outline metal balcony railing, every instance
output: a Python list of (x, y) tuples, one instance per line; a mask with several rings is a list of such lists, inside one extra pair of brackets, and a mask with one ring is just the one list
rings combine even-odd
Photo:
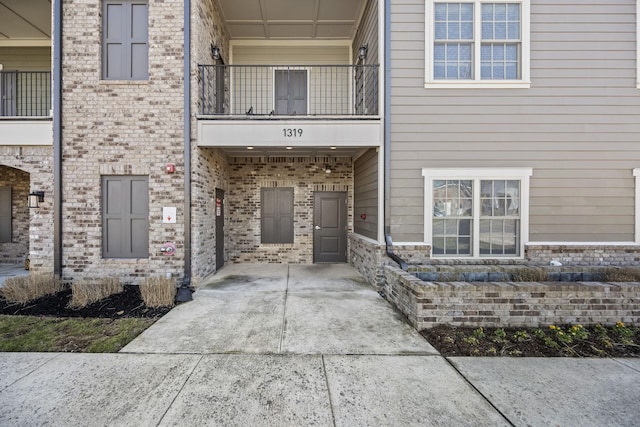
[(0, 117), (48, 117), (51, 113), (51, 72), (47, 71), (0, 71)]
[(340, 116), (378, 116), (378, 65), (290, 65), (286, 66), (272, 65), (199, 65), (199, 87), (200, 95), (199, 114), (206, 116), (244, 117), (249, 116), (279, 117)]

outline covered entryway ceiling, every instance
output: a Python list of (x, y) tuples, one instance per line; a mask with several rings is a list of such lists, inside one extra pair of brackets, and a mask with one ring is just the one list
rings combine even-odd
[(0, 0), (0, 46), (50, 46), (51, 42), (51, 29), (52, 13), (51, 0)]
[(367, 0), (217, 0), (219, 4), (228, 34), (233, 39), (289, 39), (303, 40), (322, 39), (338, 39), (349, 40), (353, 38)]
[(359, 147), (336, 147), (334, 150), (329, 147), (291, 147), (291, 150), (284, 147), (254, 147), (250, 150), (245, 147), (220, 147), (228, 156), (235, 157), (330, 157), (334, 158), (339, 157), (344, 157), (357, 158), (367, 150), (367, 148)]

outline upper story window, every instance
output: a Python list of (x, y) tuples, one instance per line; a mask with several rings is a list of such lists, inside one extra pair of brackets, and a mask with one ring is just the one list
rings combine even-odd
[(103, 0), (102, 27), (102, 72), (104, 80), (148, 80), (148, 5), (146, 1), (134, 0)]
[(529, 0), (505, 0), (498, 2), (480, 0), (461, 2), (449, 2), (434, 0), (426, 0), (426, 24), (425, 87), (529, 87)]

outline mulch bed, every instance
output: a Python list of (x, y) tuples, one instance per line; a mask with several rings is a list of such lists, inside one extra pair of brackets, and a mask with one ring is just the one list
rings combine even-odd
[(125, 285), (122, 293), (116, 294), (82, 308), (76, 309), (68, 307), (71, 297), (71, 290), (67, 289), (56, 294), (43, 297), (25, 304), (8, 303), (4, 298), (0, 297), (0, 314), (7, 315), (27, 315), (61, 317), (106, 318), (123, 318), (127, 317), (148, 318), (157, 318), (161, 317), (170, 311), (172, 307), (150, 308), (145, 306), (141, 297), (138, 286), (130, 285)]
[(550, 327), (530, 328), (480, 328), (439, 325), (420, 332), (443, 356), (500, 356), (523, 357), (640, 357), (640, 327), (625, 326), (621, 323), (617, 326), (592, 326), (578, 327), (584, 332), (582, 337), (572, 335), (572, 325), (563, 325)]

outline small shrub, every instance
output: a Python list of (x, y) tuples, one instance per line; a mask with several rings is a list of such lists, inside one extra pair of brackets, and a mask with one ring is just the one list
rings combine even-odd
[(512, 276), (512, 281), (519, 282), (541, 282), (548, 281), (548, 275), (547, 271), (542, 269), (536, 268), (521, 268), (513, 271)]
[(82, 308), (115, 294), (123, 292), (124, 288), (117, 277), (109, 277), (93, 281), (83, 280), (75, 282), (71, 285), (72, 293), (72, 297), (68, 307), (75, 308)]
[(59, 279), (54, 278), (52, 274), (40, 273), (42, 274), (33, 274), (26, 276), (13, 277), (6, 280), (3, 287), (0, 291), (7, 302), (24, 304), (44, 296), (57, 293), (63, 290), (64, 286)]
[(143, 281), (140, 286), (140, 292), (143, 300), (146, 306), (151, 308), (166, 307), (174, 306), (176, 291), (175, 279), (160, 277), (150, 277)]
[(473, 331), (473, 336), (477, 338), (481, 338), (485, 337), (485, 335), (484, 331), (482, 327), (481, 327), (474, 330)]
[(603, 273), (603, 281), (612, 282), (636, 282), (640, 281), (640, 269), (634, 268), (606, 268)]
[(531, 339), (529, 334), (525, 331), (516, 331), (513, 335), (513, 339), (517, 342), (523, 342), (530, 341)]

